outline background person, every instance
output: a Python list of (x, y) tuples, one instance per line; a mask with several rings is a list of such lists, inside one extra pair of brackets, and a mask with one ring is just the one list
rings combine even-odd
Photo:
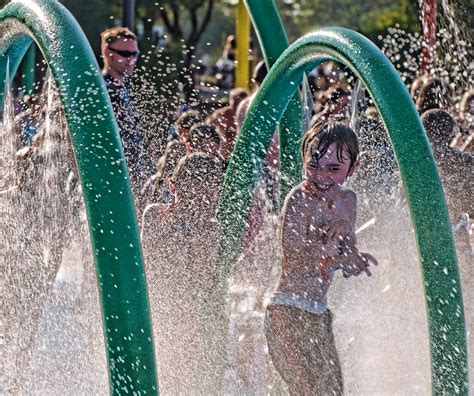
[(160, 381), (160, 393), (173, 395), (210, 394), (216, 391), (216, 387), (208, 384), (214, 376), (213, 362), (208, 360), (208, 334), (212, 334), (214, 324), (209, 317), (212, 313), (212, 309), (205, 300), (206, 290), (212, 286), (214, 274), (214, 259), (216, 255), (220, 236), (220, 225), (214, 217), (217, 204), (217, 194), (221, 180), (221, 169), (216, 162), (202, 153), (194, 153), (180, 160), (172, 176), (175, 199), (169, 204), (152, 204), (147, 206), (143, 215), (142, 241), (149, 284), (150, 302), (156, 342), (159, 377)]
[(215, 110), (206, 120), (206, 122), (214, 127), (219, 133), (221, 137), (221, 154), (224, 160), (228, 162), (232, 153), (237, 133), (237, 111), (239, 104), (249, 95), (243, 88), (235, 88), (230, 91), (229, 96), (229, 104), (222, 108)]
[(132, 92), (131, 77), (134, 71), (139, 53), (137, 41), (135, 34), (127, 28), (117, 27), (104, 31), (101, 35), (101, 45), (102, 57), (104, 62), (103, 75), (116, 118), (128, 168), (133, 191), (138, 194), (146, 180), (153, 172), (153, 164), (145, 149), (144, 138), (140, 125), (138, 113)]

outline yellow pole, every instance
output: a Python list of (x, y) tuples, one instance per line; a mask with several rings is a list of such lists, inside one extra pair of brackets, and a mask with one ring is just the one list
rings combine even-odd
[(237, 51), (237, 58), (236, 56), (237, 63), (235, 71), (235, 87), (239, 87), (247, 89), (249, 88), (249, 53), (250, 31), (250, 18), (243, 0), (239, 0), (237, 7), (236, 29)]

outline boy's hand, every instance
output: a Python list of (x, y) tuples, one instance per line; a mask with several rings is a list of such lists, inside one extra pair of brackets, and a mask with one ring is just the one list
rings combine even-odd
[(353, 231), (351, 223), (348, 220), (341, 219), (331, 221), (324, 225), (320, 229), (320, 238), (324, 246), (325, 253), (330, 257), (340, 254), (341, 247), (343, 242), (348, 239), (352, 232)]
[(369, 276), (372, 276), (372, 274), (368, 267), (371, 264), (378, 266), (378, 262), (373, 256), (367, 253), (359, 253), (358, 251), (354, 251), (354, 254), (350, 255), (350, 259), (348, 261), (348, 265), (342, 266), (343, 275), (346, 279), (352, 276), (357, 276), (364, 272)]
[(336, 219), (338, 220), (333, 220), (329, 222), (321, 227), (321, 236), (324, 242), (326, 242), (329, 240), (336, 240), (340, 241), (349, 236), (353, 230), (352, 224), (348, 221), (344, 219)]

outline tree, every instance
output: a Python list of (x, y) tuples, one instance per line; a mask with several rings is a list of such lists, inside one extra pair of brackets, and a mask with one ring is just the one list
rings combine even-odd
[(277, 0), (276, 2), (291, 43), (303, 34), (321, 27), (330, 26), (337, 26), (346, 27), (357, 31), (377, 43), (379, 34), (384, 36), (389, 28), (398, 24), (402, 30), (413, 32), (418, 29), (417, 11), (413, 0), (374, 0), (369, 2), (364, 0), (335, 0), (330, 2), (326, 0)]
[(100, 33), (112, 25), (112, 22), (110, 18), (111, 12), (110, 6), (106, 0), (89, 0), (85, 2), (79, 2), (76, 0), (61, 0), (60, 2), (65, 6), (78, 22), (85, 34), (98, 60), (100, 56), (100, 41), (101, 43)]
[(194, 85), (196, 49), (206, 29), (211, 21), (215, 0), (163, 0), (156, 2), (153, 0), (140, 0), (137, 4), (144, 12), (142, 13), (145, 36), (150, 35), (153, 23), (158, 16), (164, 25), (170, 38), (169, 47), (171, 59), (175, 60), (178, 69), (177, 77), (187, 101), (195, 96)]

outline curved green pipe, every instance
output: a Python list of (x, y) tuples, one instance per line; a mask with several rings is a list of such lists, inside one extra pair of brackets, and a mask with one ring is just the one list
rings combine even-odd
[(244, 0), (253, 23), (266, 64), (271, 67), (283, 52), (287, 49), (289, 45), (286, 33), (277, 8), (275, 4), (274, 0)]
[(157, 394), (157, 385), (152, 332), (141, 248), (126, 163), (111, 104), (97, 62), (82, 30), (67, 10), (55, 0), (20, 0), (8, 4), (0, 13), (0, 72), (6, 68), (6, 58), (10, 58), (11, 71), (15, 71), (33, 37), (46, 60), (59, 90), (67, 121), (85, 200), (99, 287), (108, 359), (110, 389), (111, 393), (131, 393), (139, 391), (150, 394)]
[(304, 73), (312, 69), (325, 60), (330, 59), (346, 64), (364, 82), (374, 101), (388, 131), (399, 166), (414, 226), (424, 284), (429, 328), (432, 365), (432, 389), (434, 394), (468, 394), (468, 375), (463, 303), (455, 249), (444, 194), (428, 140), (410, 96), (394, 68), (382, 52), (370, 41), (358, 33), (342, 28), (329, 28), (311, 33), (298, 40), (285, 51), (272, 68), (251, 105), (235, 145), (235, 152), (231, 159), (227, 175), (221, 190), (218, 216), (222, 223), (226, 237), (220, 247), (220, 273), (223, 277), (229, 272), (236, 260), (250, 204), (254, 175), (269, 145), (272, 134), (290, 99), (301, 82)]
[[(299, 182), (302, 176), (301, 165), (301, 155), (299, 147), (299, 143), (303, 132), (303, 120), (301, 106), (301, 102), (298, 93), (295, 93), (293, 97), (290, 101), (279, 125), (279, 159), (280, 181), (280, 202), (283, 203), (284, 199), (293, 186)], [(244, 0), (247, 7), (261, 47), (266, 64), (269, 70), (278, 58), (288, 47), (289, 43), (277, 8), (275, 4), (274, 0)]]

